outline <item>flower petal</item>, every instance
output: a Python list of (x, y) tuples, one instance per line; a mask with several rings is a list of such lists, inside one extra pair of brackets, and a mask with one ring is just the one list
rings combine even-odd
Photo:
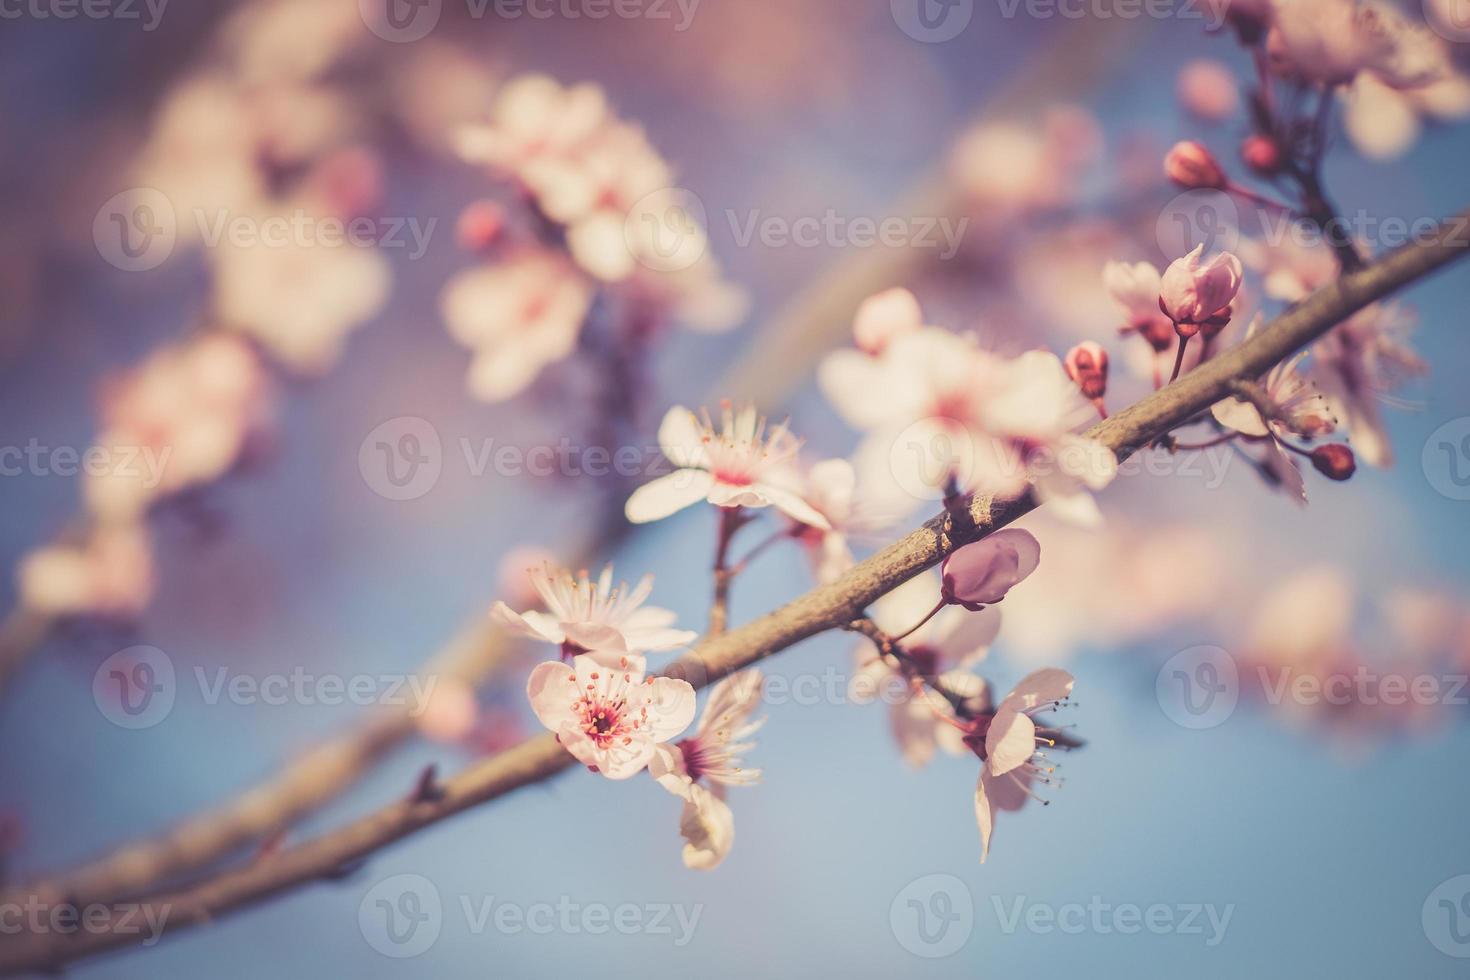
[(625, 508), (627, 519), (636, 524), (652, 522), (668, 516), (707, 497), (714, 483), (713, 476), (706, 471), (697, 469), (681, 469), (657, 479), (639, 488), (630, 496)]
[(711, 870), (720, 864), (733, 845), (734, 832), (733, 813), (724, 801), (698, 784), (693, 784), (690, 801), (685, 804), (680, 821), (680, 831), (686, 842), (683, 852), (683, 861), (688, 868), (699, 870)]
[(574, 717), (572, 706), (579, 696), (572, 668), (555, 660), (538, 664), (532, 671), (527, 682), (527, 695), (533, 711), (544, 726), (552, 731), (557, 731), (567, 724), (571, 724)]
[(1009, 697), (1001, 706), (992, 720), (985, 742), (988, 769), (994, 775), (1002, 775), (1024, 764), (1036, 753), (1035, 725), (1029, 716), (1011, 705)]

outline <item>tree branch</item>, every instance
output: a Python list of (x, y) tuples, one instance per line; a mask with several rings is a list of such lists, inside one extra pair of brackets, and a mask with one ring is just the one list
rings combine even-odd
[[(544, 780), (574, 765), (574, 761), (548, 733), (473, 766), (441, 784), (439, 796), (402, 800), (330, 833), (226, 871), (185, 890), (146, 900), (156, 916), (165, 914), (170, 934), (312, 882), (329, 880), (401, 838), (526, 785)], [(1374, 301), (1466, 254), (1462, 229), (1470, 212), (1442, 224), (1433, 240), (1409, 245), (1319, 290), (1241, 346), (1221, 354), (1167, 386), (1088, 431), (1123, 459), (1231, 392), (1233, 381), (1255, 378)], [(948, 554), (1033, 510), (1035, 502), (1029, 494), (1013, 500), (974, 499), (967, 511), (945, 512), (858, 565), (841, 577), (746, 625), (707, 639), (666, 671), (700, 688), (815, 635), (853, 623), (875, 599), (944, 559)], [(70, 932), (26, 932), (0, 942), (0, 973), (54, 968), (80, 958), (140, 941), (143, 935), (126, 928), (122, 911), (110, 910), (102, 927)]]

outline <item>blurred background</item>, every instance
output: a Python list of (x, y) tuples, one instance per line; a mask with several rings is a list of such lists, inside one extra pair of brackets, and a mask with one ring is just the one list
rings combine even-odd
[[(516, 548), (656, 579), (654, 603), (703, 628), (716, 518), (698, 508), (627, 535), (615, 520), (634, 478), (527, 472), (484, 461), (495, 447), (651, 445), (665, 408), (737, 399), (791, 422), (815, 458), (848, 454), (858, 443), (815, 382), (823, 353), (846, 345), (857, 301), (892, 284), (913, 287), (930, 319), (1011, 352), (1096, 338), (1116, 353), (1115, 407), (1148, 391), (1147, 371), (1129, 372), (1100, 274), (1107, 259), (1167, 261), (1186, 250), (1169, 229), (1181, 206), (1159, 163), (1176, 139), (1203, 139), (1232, 167), (1248, 122), (1217, 72), (1249, 77), (1250, 61), (1200, 6), (1127, 17), (1119, 5), (951, 4), (936, 21), (902, 0), (693, 0), (608, 7), (570, 0), (535, 8), (445, 0), (401, 9), (333, 0), (117, 6), (90, 15), (36, 2), (4, 12), (0, 64), (0, 447), (12, 447), (0, 492), (0, 606), (12, 610), (0, 720), (4, 872), (19, 882), (82, 862), (237, 795), (375, 708), (210, 694), (220, 676), (404, 677), (484, 617)], [(824, 635), (768, 661), (765, 670), (815, 694), (773, 697), (752, 763), (765, 781), (731, 793), (739, 835), (730, 858), (708, 875), (681, 865), (677, 800), (644, 778), (618, 784), (575, 772), (453, 819), (379, 853), (358, 870), (163, 941), (76, 965), (76, 977), (391, 975), (744, 974), (973, 977), (1040, 969), (1054, 975), (1464, 975), (1469, 791), (1455, 761), (1470, 745), (1457, 678), (1470, 668), (1466, 490), (1470, 442), (1464, 267), (1411, 288), (1426, 375), (1398, 391), (1385, 416), (1398, 461), (1339, 484), (1309, 478), (1310, 506), (1300, 507), (1227, 452), (1190, 472), (1128, 472), (1100, 497), (1108, 525), (1090, 532), (1029, 518), (1047, 553), (1041, 574), (1005, 602), (1005, 625), (982, 670), (1000, 692), (1037, 665), (1074, 672), (1079, 736), (1051, 805), (1002, 815), (988, 863), (979, 864), (971, 757), (906, 767), (881, 706), (846, 703), (854, 640)], [(473, 127), (527, 72), (599, 87), (616, 116), (640, 127), (708, 228), (699, 273), (554, 297), (630, 333), (589, 330), (520, 388), (471, 369), (487, 331), (457, 321), (456, 283), (536, 318), (470, 273), (549, 253), (518, 192), (477, 158)], [(1443, 702), (1397, 710), (1291, 711), (1250, 692), (1199, 728), (1163, 693), (1172, 657), (1206, 645), (1245, 665), (1303, 655), (1437, 679)], [(284, 839), (301, 840), (405, 795), (426, 763), (450, 773), (538, 728), (522, 704), (525, 670), (546, 651), (512, 649), (460, 714), (413, 735)], [(1371, 121), (1335, 137), (1326, 177), (1343, 212), (1412, 221), (1463, 209), (1470, 129), (1435, 123), (1387, 147)], [(179, 414), (218, 427), (190, 433), (194, 474), (155, 498), (77, 473), (76, 455), (132, 426), (177, 424)], [(670, 930), (498, 927), (485, 906), (667, 907)], [(138, 408), (140, 364), (165, 377), (205, 336), (231, 381), (202, 402)], [(736, 624), (809, 589), (811, 569), (795, 547), (767, 551), (735, 587)], [(139, 720), (107, 698), (108, 664), (135, 664), (159, 651), (175, 673), (169, 705)], [(441, 906), (422, 950), (386, 939), (370, 911), (411, 891)], [(271, 216), (360, 223), (361, 242), (251, 240)], [(1173, 925), (1129, 931), (1097, 906), (1164, 907)], [(379, 443), (425, 463), (427, 475), (398, 482), (377, 457)], [(860, 223), (906, 221), (896, 245), (864, 243)], [(811, 240), (776, 232), (822, 218)], [(952, 251), (939, 229), (966, 220)], [(239, 217), (242, 238), (210, 234)]]

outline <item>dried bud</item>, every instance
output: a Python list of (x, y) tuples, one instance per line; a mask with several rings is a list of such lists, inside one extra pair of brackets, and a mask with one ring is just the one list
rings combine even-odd
[(1106, 393), (1109, 363), (1106, 351), (1097, 342), (1087, 341), (1072, 348), (1067, 355), (1064, 364), (1069, 377), (1076, 383), (1084, 396), (1090, 399), (1102, 398)]
[(1346, 481), (1353, 475), (1356, 469), (1355, 457), (1350, 448), (1342, 443), (1331, 443), (1319, 447), (1312, 451), (1310, 458), (1315, 470), (1334, 481)]
[(1227, 185), (1227, 178), (1223, 168), (1204, 145), (1195, 141), (1182, 141), (1175, 144), (1165, 157), (1164, 170), (1167, 178), (1188, 189), (1224, 189)]
[(505, 214), (502, 207), (494, 201), (482, 200), (469, 204), (460, 215), (457, 223), (456, 236), (461, 247), (472, 252), (484, 251), (494, 244), (502, 236), (505, 226)]
[(942, 565), (942, 593), (945, 601), (975, 610), (1003, 599), (1009, 590), (1029, 576), (1039, 566), (1040, 546), (1035, 537), (1025, 530), (1008, 527), (951, 554)]
[(1241, 147), (1241, 157), (1248, 167), (1255, 173), (1262, 176), (1274, 176), (1279, 173), (1282, 163), (1281, 151), (1275, 141), (1268, 137), (1260, 135), (1253, 135), (1244, 140)]

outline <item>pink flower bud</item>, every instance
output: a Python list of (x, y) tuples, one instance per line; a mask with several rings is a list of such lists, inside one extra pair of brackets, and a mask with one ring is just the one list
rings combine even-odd
[(860, 349), (875, 356), (881, 353), (893, 339), (903, 334), (918, 330), (922, 325), (922, 314), (918, 301), (908, 289), (893, 288), (870, 297), (862, 303), (857, 312), (853, 327), (855, 342)]
[(1092, 341), (1086, 341), (1072, 348), (1067, 355), (1064, 364), (1069, 377), (1076, 383), (1084, 396), (1090, 399), (1102, 398), (1106, 392), (1109, 362), (1107, 353), (1100, 345)]
[(1022, 529), (1008, 528), (996, 532), (951, 554), (942, 565), (942, 593), (946, 602), (974, 610), (1001, 601), (1009, 590), (1029, 576), (1039, 565), (1040, 545), (1032, 534)]
[(1190, 189), (1222, 189), (1228, 184), (1225, 172), (1218, 162), (1204, 145), (1195, 141), (1182, 141), (1174, 145), (1165, 157), (1164, 166), (1166, 176), (1177, 184)]
[(1243, 140), (1241, 151), (1242, 159), (1252, 171), (1262, 176), (1275, 176), (1280, 170), (1282, 162), (1280, 149), (1274, 140), (1266, 136), (1254, 135)]
[(1328, 478), (1339, 482), (1348, 480), (1355, 472), (1356, 466), (1354, 454), (1348, 446), (1338, 443), (1334, 443), (1321, 446), (1312, 451), (1310, 459), (1315, 469)]
[(463, 249), (474, 252), (484, 251), (496, 242), (504, 232), (505, 216), (503, 208), (494, 201), (482, 200), (469, 204), (460, 215), (457, 224), (456, 233), (458, 242)]
[(1168, 267), (1161, 278), (1160, 291), (1160, 309), (1178, 325), (1195, 326), (1221, 316), (1228, 319), (1230, 306), (1240, 289), (1243, 279), (1242, 265), (1237, 257), (1227, 252), (1219, 254), (1206, 262), (1202, 262), (1203, 245), (1199, 245), (1186, 256), (1176, 260)]

